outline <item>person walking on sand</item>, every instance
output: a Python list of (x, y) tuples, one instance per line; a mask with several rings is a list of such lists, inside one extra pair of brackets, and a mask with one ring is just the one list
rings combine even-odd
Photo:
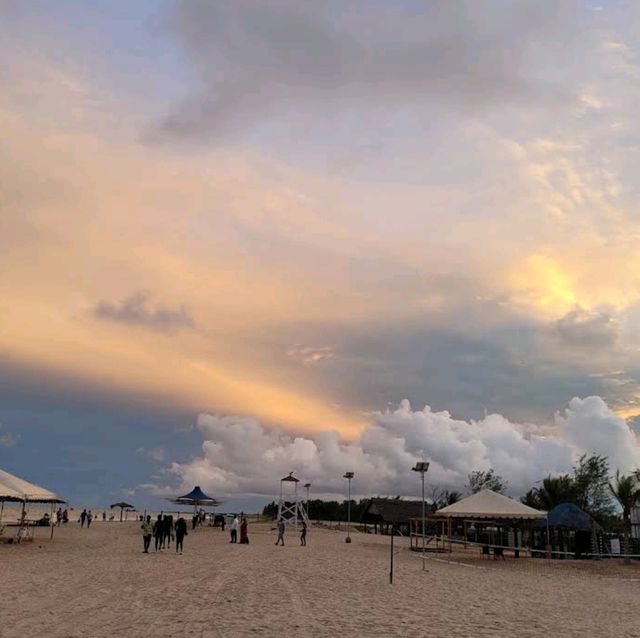
[(306, 546), (307, 525), (305, 521), (302, 521), (302, 526), (300, 538), (300, 545), (302, 546)]
[(240, 544), (249, 544), (248, 531), (248, 525), (247, 518), (243, 516), (242, 522), (240, 526)]
[(87, 513), (87, 528), (89, 528), (93, 519), (93, 515), (91, 510), (90, 509)]
[(187, 528), (187, 523), (183, 517), (179, 517), (175, 524), (175, 535), (176, 539), (175, 543), (176, 547), (176, 552), (182, 555), (183, 551), (183, 544), (184, 536), (188, 535)]
[(56, 516), (57, 526), (61, 526), (62, 522), (62, 516), (63, 516), (61, 507), (57, 511)]
[(143, 538), (143, 546), (144, 550), (143, 553), (148, 553), (149, 548), (151, 541), (153, 530), (153, 526), (151, 522), (151, 516), (147, 514), (146, 520), (142, 523), (141, 527)]
[(165, 515), (164, 517), (163, 524), (164, 528), (163, 533), (163, 549), (166, 543), (167, 548), (171, 549), (170, 548), (171, 541), (173, 536), (174, 530), (173, 515)]
[(276, 546), (280, 544), (280, 541), (282, 546), (284, 546), (285, 523), (283, 518), (280, 518), (277, 524), (278, 536), (277, 540), (275, 544)]
[(239, 521), (237, 516), (234, 516), (233, 522), (232, 523), (230, 527), (230, 536), (231, 538), (230, 543), (237, 543), (237, 537), (239, 525)]
[(156, 552), (162, 549), (162, 542), (164, 534), (164, 527), (162, 518), (162, 514), (158, 514), (157, 519), (154, 523), (153, 528), (153, 534), (155, 541), (155, 550)]
[(81, 528), (83, 528), (87, 518), (87, 513), (86, 509), (84, 509), (81, 514), (80, 517)]

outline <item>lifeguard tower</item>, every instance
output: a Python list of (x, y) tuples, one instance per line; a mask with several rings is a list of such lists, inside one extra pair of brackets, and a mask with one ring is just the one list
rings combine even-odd
[(298, 522), (304, 522), (309, 525), (308, 517), (303, 502), (298, 493), (298, 486), (299, 480), (293, 476), (293, 471), (288, 475), (280, 480), (280, 494), (277, 517), (278, 520), (283, 519), (286, 525), (293, 525), (297, 530)]

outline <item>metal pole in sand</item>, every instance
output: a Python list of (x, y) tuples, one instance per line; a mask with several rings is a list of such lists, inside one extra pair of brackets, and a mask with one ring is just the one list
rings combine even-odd
[(390, 565), (389, 580), (389, 584), (393, 584), (394, 559), (394, 540), (395, 524), (392, 523), (391, 531), (390, 550)]
[(345, 540), (346, 543), (351, 543), (350, 532), (350, 523), (351, 501), (351, 481), (354, 476), (354, 472), (345, 472), (344, 476), (348, 481), (348, 509), (347, 532), (347, 536)]
[(425, 562), (426, 557), (425, 554), (426, 550), (425, 533), (426, 522), (425, 507), (425, 474), (429, 468), (429, 462), (417, 462), (415, 467), (411, 470), (421, 473), (422, 493), (422, 569), (426, 571)]

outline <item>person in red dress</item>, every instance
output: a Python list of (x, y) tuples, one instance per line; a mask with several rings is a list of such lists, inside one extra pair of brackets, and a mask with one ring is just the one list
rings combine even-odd
[(240, 528), (240, 544), (249, 544), (248, 533), (248, 525), (246, 517), (243, 517), (242, 522)]

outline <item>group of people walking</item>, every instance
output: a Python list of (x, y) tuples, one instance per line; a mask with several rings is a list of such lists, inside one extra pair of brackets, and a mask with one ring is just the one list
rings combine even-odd
[[(180, 516), (174, 523), (173, 516), (159, 514), (154, 522), (149, 514), (142, 522), (141, 529), (143, 540), (143, 553), (149, 553), (152, 538), (154, 541), (155, 553), (171, 547), (171, 542), (175, 541), (175, 547), (176, 553), (183, 554), (184, 538), (188, 534), (186, 520)], [(248, 522), (246, 517), (242, 515), (240, 520), (236, 514), (229, 528), (230, 532), (230, 543), (249, 544), (248, 529)], [(284, 537), (286, 529), (286, 521), (281, 517), (277, 524), (278, 537), (275, 545), (284, 546)], [(307, 522), (301, 521), (300, 546), (306, 546)]]
[(143, 553), (149, 553), (152, 537), (155, 541), (155, 552), (170, 548), (171, 542), (175, 540), (175, 545), (176, 553), (183, 554), (184, 537), (188, 535), (187, 528), (187, 523), (183, 517), (179, 517), (174, 523), (172, 515), (165, 515), (159, 514), (154, 522), (149, 514), (142, 523), (141, 528), (143, 539)]

